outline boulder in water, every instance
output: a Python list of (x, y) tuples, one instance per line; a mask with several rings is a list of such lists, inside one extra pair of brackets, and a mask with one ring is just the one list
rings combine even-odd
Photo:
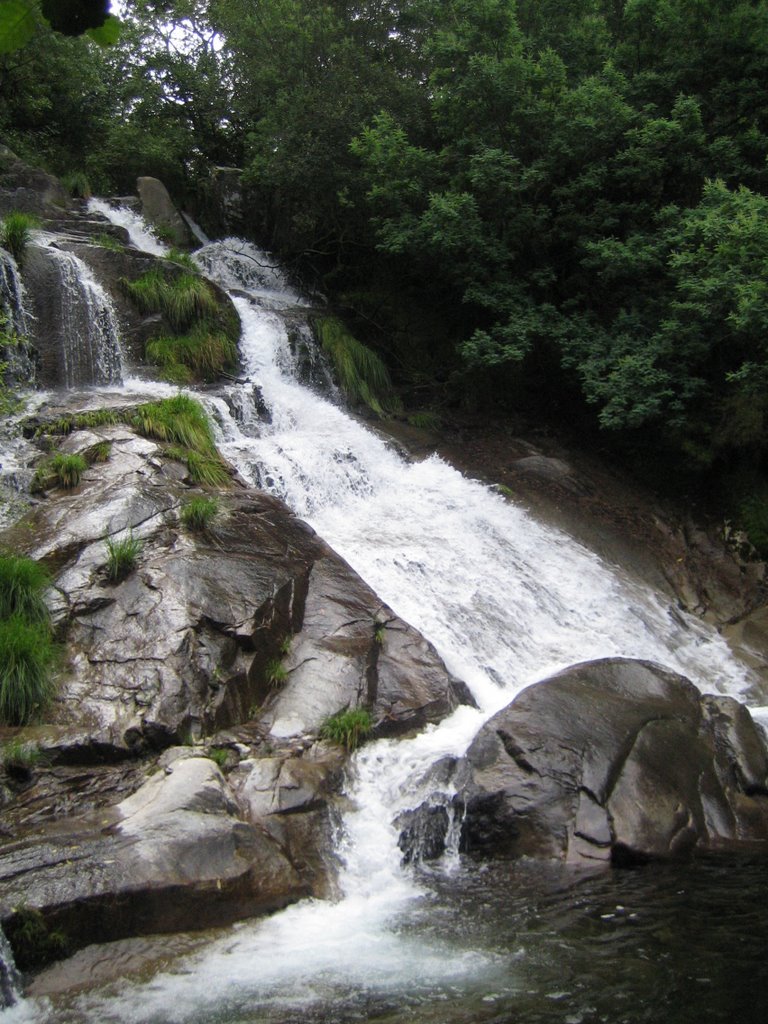
[(768, 851), (768, 756), (748, 711), (729, 697), (704, 697), (683, 677), (648, 662), (616, 658), (579, 664), (529, 688), (487, 722), (469, 749), (461, 770), (466, 772), (461, 799), (467, 806), (462, 838), (464, 850), (480, 857), (557, 857), (576, 863), (633, 863), (684, 856), (698, 850), (730, 850), (753, 845)]
[(141, 202), (141, 208), (144, 219), (160, 230), (172, 244), (182, 247), (189, 247), (194, 241), (188, 226), (176, 208), (164, 184), (156, 178), (146, 176), (137, 178), (137, 189)]

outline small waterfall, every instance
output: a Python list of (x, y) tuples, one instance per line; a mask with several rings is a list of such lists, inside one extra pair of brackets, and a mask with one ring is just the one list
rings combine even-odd
[(56, 343), (58, 348), (60, 383), (69, 388), (87, 384), (116, 384), (122, 381), (122, 362), (119, 327), (114, 307), (109, 296), (83, 261), (73, 253), (56, 248), (49, 242), (44, 248), (55, 266), (58, 283), (53, 320), (57, 333)]
[(24, 336), (28, 333), (28, 316), (25, 308), (23, 287), (16, 263), (10, 254), (3, 249), (0, 249), (0, 307), (8, 319), (8, 325), (15, 334)]
[(113, 206), (105, 200), (97, 198), (90, 198), (87, 208), (89, 212), (101, 214), (113, 223), (126, 229), (132, 245), (148, 254), (164, 257), (168, 256), (170, 248), (160, 240), (139, 214), (124, 206)]
[(0, 1010), (15, 1005), (21, 996), (21, 979), (15, 964), (11, 947), (1, 927), (0, 928)]

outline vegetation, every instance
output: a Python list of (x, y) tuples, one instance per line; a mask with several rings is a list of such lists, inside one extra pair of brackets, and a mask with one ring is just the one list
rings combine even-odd
[(143, 312), (161, 313), (175, 331), (185, 331), (197, 321), (208, 317), (213, 318), (218, 314), (218, 302), (209, 283), (197, 273), (185, 272), (176, 276), (167, 276), (160, 267), (151, 270), (134, 280), (123, 279), (122, 284), (126, 292)]
[(340, 712), (328, 718), (323, 724), (320, 731), (321, 738), (345, 747), (350, 752), (358, 748), (367, 736), (372, 732), (373, 724), (370, 712), (363, 708), (356, 708)]
[(113, 582), (118, 582), (124, 579), (135, 569), (142, 546), (142, 542), (129, 531), (128, 535), (120, 539), (108, 538), (106, 542), (107, 552), (107, 576)]
[(0, 621), (0, 721), (10, 725), (23, 725), (39, 717), (54, 694), (52, 675), (56, 652), (47, 623), (30, 621), (20, 614), (14, 614)]
[(88, 464), (83, 455), (58, 453), (51, 458), (50, 467), (60, 485), (66, 489), (72, 489), (78, 485), (82, 474), (87, 468)]
[(9, 554), (0, 555), (0, 619), (5, 620), (15, 615), (20, 616), (30, 622), (46, 623), (48, 619), (48, 610), (44, 600), (44, 595), (51, 583), (50, 575), (43, 565), (33, 559)]
[(220, 507), (217, 499), (213, 497), (197, 497), (190, 500), (183, 505), (180, 514), (181, 521), (186, 528), (195, 531), (204, 531), (208, 529), (219, 512)]
[(211, 747), (208, 751), (208, 757), (222, 770), (227, 766), (229, 752), (227, 748), (223, 747)]
[(19, 268), (23, 266), (25, 251), (32, 230), (40, 224), (35, 216), (22, 212), (13, 212), (6, 215), (0, 224), (0, 246), (8, 251), (13, 257)]
[(35, 432), (36, 437), (48, 435), (67, 435), (76, 430), (90, 429), (105, 425), (113, 425), (121, 422), (121, 416), (116, 410), (106, 409), (98, 409), (75, 414), (67, 414), (57, 419), (37, 426)]
[(74, 198), (88, 199), (93, 195), (89, 179), (85, 173), (81, 171), (70, 171), (61, 176), (61, 183), (70, 195)]
[[(428, 0), (313, 3), (308, 0), (132, 0), (117, 45), (105, 50), (62, 35), (40, 19), (34, 40), (0, 57), (0, 134), (20, 155), (60, 173), (82, 170), (97, 190), (125, 191), (140, 173), (161, 177), (176, 197), (203, 215), (212, 208), (209, 169), (220, 164), (245, 168), (246, 216), (257, 240), (273, 249), (333, 300), (343, 317), (319, 328), (349, 397), (384, 412), (392, 406), (386, 370), (416, 408), (473, 408), (558, 421), (680, 491), (710, 494), (735, 467), (748, 485), (739, 503), (759, 492), (768, 474), (768, 309), (765, 268), (768, 257), (768, 97), (763, 82), (768, 46), (768, 6), (764, 0), (579, 0), (566, 4), (545, 0)], [(172, 318), (211, 317), (204, 286), (184, 283), (184, 298), (158, 295)], [(169, 373), (198, 372), (194, 365), (165, 352)], [(198, 320), (163, 333), (190, 335)], [(164, 284), (147, 282), (142, 302)], [(185, 46), (168, 46), (170, 29)]]
[(387, 409), (391, 410), (397, 406), (388, 369), (379, 356), (352, 336), (339, 319), (325, 316), (317, 321), (317, 331), (323, 349), (331, 358), (340, 384), (350, 401), (364, 403), (378, 415), (382, 417)]
[(173, 398), (139, 406), (130, 416), (130, 423), (145, 436), (169, 443), (166, 452), (167, 456), (186, 463), (192, 482), (214, 487), (225, 486), (229, 481), (229, 473), (216, 448), (210, 424), (203, 408), (197, 401), (181, 393)]
[(147, 343), (145, 354), (149, 361), (161, 367), (165, 378), (174, 383), (185, 384), (195, 380), (204, 381), (214, 380), (224, 371), (234, 371), (237, 365), (237, 346), (223, 331), (213, 329), (203, 322), (194, 328), (188, 334), (156, 337)]
[(268, 661), (265, 670), (266, 680), (271, 689), (277, 687), (284, 683), (288, 677), (288, 671), (280, 659), (273, 659)]
[(51, 930), (38, 910), (24, 906), (18, 906), (9, 921), (5, 923), (5, 931), (13, 952), (17, 967), (22, 971), (29, 971), (66, 956), (69, 951), (69, 943), (63, 931), (57, 929)]
[(93, 242), (100, 247), (108, 249), (112, 251), (119, 252), (123, 251), (125, 247), (114, 235), (105, 232), (101, 232), (93, 236)]
[(43, 761), (43, 754), (37, 742), (26, 742), (20, 739), (16, 739), (5, 742), (0, 750), (0, 763), (8, 769), (28, 772)]

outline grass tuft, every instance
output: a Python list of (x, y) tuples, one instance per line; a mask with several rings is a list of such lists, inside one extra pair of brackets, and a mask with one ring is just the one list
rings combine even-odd
[(71, 197), (75, 198), (88, 199), (92, 197), (92, 191), (90, 182), (86, 174), (81, 171), (72, 171), (63, 175), (60, 180), (63, 186)]
[(47, 624), (29, 621), (21, 615), (14, 614), (0, 622), (0, 721), (10, 725), (24, 725), (40, 716), (54, 694), (51, 672), (55, 661), (56, 653)]
[(152, 269), (133, 281), (123, 279), (122, 286), (143, 313), (161, 313), (174, 331), (185, 332), (197, 321), (215, 319), (219, 311), (219, 302), (210, 284), (196, 272), (187, 271), (176, 276), (167, 278), (160, 267)]
[(14, 739), (5, 743), (0, 750), (0, 763), (7, 769), (19, 769), (25, 772), (29, 771), (44, 760), (43, 752), (35, 741), (24, 741), (20, 739)]
[(114, 582), (118, 582), (124, 579), (135, 569), (142, 546), (141, 542), (129, 531), (128, 536), (119, 540), (107, 539), (106, 543), (107, 549), (107, 574), (109, 579)]
[(265, 670), (265, 677), (270, 688), (274, 688), (279, 686), (287, 680), (288, 676), (288, 671), (280, 659), (273, 659), (268, 661)]
[(370, 712), (362, 707), (337, 713), (326, 720), (321, 727), (320, 734), (321, 738), (343, 746), (350, 752), (358, 748), (365, 738), (372, 732), (373, 724)]
[(145, 353), (147, 360), (161, 367), (165, 377), (175, 383), (188, 383), (193, 380), (206, 381), (214, 380), (224, 371), (233, 371), (237, 365), (237, 346), (224, 332), (210, 327), (205, 323), (200, 323), (187, 334), (156, 337), (147, 343)]
[(66, 454), (60, 453), (53, 456), (50, 462), (50, 468), (60, 485), (66, 489), (72, 489), (80, 483), (82, 474), (88, 467), (88, 463), (82, 454)]
[(186, 528), (195, 531), (203, 531), (207, 530), (219, 512), (219, 501), (213, 497), (196, 497), (187, 502), (182, 508), (180, 514), (181, 521)]
[(381, 418), (399, 407), (399, 402), (394, 394), (389, 371), (379, 356), (356, 339), (336, 317), (327, 317), (317, 320), (317, 330), (322, 347), (332, 360), (340, 385), (352, 402), (362, 402)]
[(11, 212), (0, 222), (0, 246), (10, 252), (19, 267), (23, 266), (25, 251), (32, 230), (39, 226), (39, 220), (35, 216), (21, 212)]
[(0, 556), (0, 619), (6, 619), (14, 615), (19, 615), (31, 622), (48, 622), (48, 612), (43, 596), (51, 581), (47, 570), (41, 564), (29, 558), (7, 554)]

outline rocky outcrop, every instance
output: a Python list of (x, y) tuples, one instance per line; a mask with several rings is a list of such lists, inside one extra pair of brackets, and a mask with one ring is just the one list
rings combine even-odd
[(194, 240), (186, 223), (176, 208), (164, 184), (156, 178), (146, 176), (137, 178), (137, 189), (141, 203), (141, 210), (145, 219), (161, 231), (174, 246), (189, 247)]
[(721, 850), (754, 845), (768, 849), (768, 756), (747, 709), (729, 697), (701, 696), (688, 680), (648, 662), (609, 659), (575, 666), (522, 692), (509, 706), (489, 720), (473, 742), (459, 771), (466, 810), (462, 841), (467, 853), (493, 857), (555, 857), (578, 863), (636, 863), (651, 859), (681, 857), (695, 850)]
[[(183, 465), (168, 457), (163, 446), (120, 423), (73, 431), (63, 439), (39, 441), (66, 453), (91, 452), (95, 445), (110, 445), (107, 461), (90, 465), (77, 488), (67, 491), (50, 486), (22, 521), (2, 535), (3, 544), (45, 562), (56, 581), (48, 603), (64, 652), (58, 695), (45, 724), (12, 733), (37, 745), (41, 763), (0, 777), (5, 841), (0, 857), (0, 921), (11, 922), (18, 901), (42, 912), (47, 926), (64, 931), (70, 947), (156, 930), (199, 928), (263, 912), (308, 894), (326, 896), (333, 893), (335, 864), (331, 837), (343, 775), (344, 752), (317, 740), (324, 718), (348, 708), (367, 707), (379, 734), (399, 733), (438, 720), (456, 707), (465, 694), (424, 639), (386, 607), (346, 563), (278, 500), (236, 484), (217, 493), (221, 511), (206, 531), (190, 533), (180, 522), (180, 507), (196, 492)], [(118, 583), (107, 578), (107, 540), (129, 535), (142, 542), (136, 569)], [(67, 404), (45, 411), (53, 418), (67, 411)], [(213, 749), (226, 774), (206, 755)], [(81, 411), (83, 395), (68, 399)]]
[(42, 215), (66, 209), (70, 204), (69, 197), (58, 179), (39, 168), (32, 167), (26, 164), (7, 147), (0, 144), (0, 217), (5, 214), (17, 211), (38, 215)]

